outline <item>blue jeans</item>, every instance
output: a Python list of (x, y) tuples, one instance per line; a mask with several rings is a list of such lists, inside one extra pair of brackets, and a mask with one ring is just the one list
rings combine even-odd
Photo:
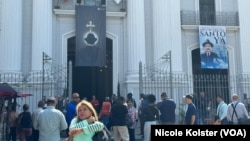
[(101, 119), (102, 121), (105, 126), (107, 126), (109, 122), (109, 116), (103, 115), (102, 114)]

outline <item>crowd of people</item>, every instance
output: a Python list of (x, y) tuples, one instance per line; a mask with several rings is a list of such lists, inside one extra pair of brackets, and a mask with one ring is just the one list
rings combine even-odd
[[(97, 131), (101, 131), (105, 127), (113, 133), (115, 141), (135, 141), (135, 130), (139, 123), (140, 125), (140, 133), (144, 141), (150, 141), (150, 137), (151, 125), (161, 124), (162, 125), (172, 125), (176, 124), (176, 104), (174, 100), (168, 97), (167, 93), (163, 92), (161, 95), (161, 101), (156, 103), (156, 96), (153, 94), (140, 94), (140, 99), (138, 103), (134, 98), (132, 93), (128, 93), (126, 97), (113, 95), (110, 97), (106, 97), (102, 103), (94, 96), (89, 101), (85, 98), (81, 99), (79, 93), (73, 93), (71, 99), (66, 106), (66, 114), (56, 108), (57, 106), (57, 99), (54, 97), (48, 97), (46, 101), (42, 100), (38, 102), (37, 107), (34, 111), (30, 112), (28, 103), (23, 105), (23, 112), (19, 113), (19, 114), (15, 112), (15, 106), (13, 105), (9, 118), (10, 138), (12, 141), (16, 141), (18, 135), (20, 141), (60, 141), (61, 139), (60, 132), (66, 131), (68, 141), (78, 141), (82, 140), (87, 141), (92, 141), (92, 138)], [(238, 94), (233, 94), (231, 98), (232, 102), (226, 104), (222, 96), (218, 95), (216, 99), (217, 104), (216, 113), (214, 121), (214, 125), (236, 124), (247, 124), (249, 116), (247, 109), (244, 103), (240, 102)], [(190, 94), (189, 94), (184, 97), (186, 106), (184, 118), (184, 124), (189, 125), (193, 125), (206, 124), (207, 114), (208, 108), (211, 104), (212, 100), (206, 97), (204, 92), (200, 92), (200, 96), (197, 98)]]

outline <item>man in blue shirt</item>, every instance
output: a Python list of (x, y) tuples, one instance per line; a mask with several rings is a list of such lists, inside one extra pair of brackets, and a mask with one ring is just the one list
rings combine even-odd
[(188, 105), (187, 110), (185, 116), (185, 121), (186, 125), (196, 125), (197, 123), (196, 108), (192, 101), (193, 97), (192, 95), (186, 95), (185, 98), (185, 103)]
[[(78, 93), (73, 93), (72, 96), (72, 101), (67, 105), (66, 110), (66, 119), (68, 126), (68, 128), (70, 124), (72, 119), (76, 116), (76, 106), (80, 101), (80, 97)], [(67, 129), (67, 134), (69, 130), (70, 129)]]
[(175, 113), (176, 105), (174, 101), (170, 99), (167, 98), (167, 96), (166, 92), (163, 92), (161, 95), (162, 102), (161, 103), (159, 107), (158, 107), (160, 111), (161, 115), (160, 116), (160, 120), (161, 124), (163, 124), (167, 125), (171, 124), (171, 125), (175, 123)]

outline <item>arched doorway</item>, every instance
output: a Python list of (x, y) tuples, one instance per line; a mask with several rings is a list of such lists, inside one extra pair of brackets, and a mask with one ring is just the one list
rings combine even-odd
[(75, 42), (75, 36), (70, 38), (69, 38), (67, 43), (68, 53), (67, 51), (68, 58), (67, 56), (68, 61), (72, 60), (73, 72), (72, 90), (73, 92), (77, 92), (80, 94), (81, 98), (87, 97), (88, 100), (91, 100), (93, 94), (94, 95), (96, 96), (98, 100), (103, 101), (106, 96), (110, 96), (112, 95), (113, 85), (113, 58), (112, 54), (113, 50), (113, 42), (110, 38), (106, 38), (106, 66), (104, 67), (75, 67), (75, 47), (76, 49)]
[(229, 86), (230, 81), (229, 70), (227, 69), (202, 69), (201, 67), (200, 48), (195, 48), (197, 49), (192, 50), (192, 67), (193, 81), (193, 85), (194, 93), (198, 94), (199, 92), (204, 91), (211, 99), (216, 105), (215, 100), (215, 99), (217, 95), (221, 95), (227, 103), (230, 99), (229, 95), (230, 89), (230, 84)]

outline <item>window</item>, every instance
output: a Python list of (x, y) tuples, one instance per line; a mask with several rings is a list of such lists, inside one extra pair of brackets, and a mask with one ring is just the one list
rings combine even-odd
[(215, 0), (199, 0), (200, 17), (200, 25), (214, 25), (216, 24), (215, 19), (216, 19), (215, 4)]

